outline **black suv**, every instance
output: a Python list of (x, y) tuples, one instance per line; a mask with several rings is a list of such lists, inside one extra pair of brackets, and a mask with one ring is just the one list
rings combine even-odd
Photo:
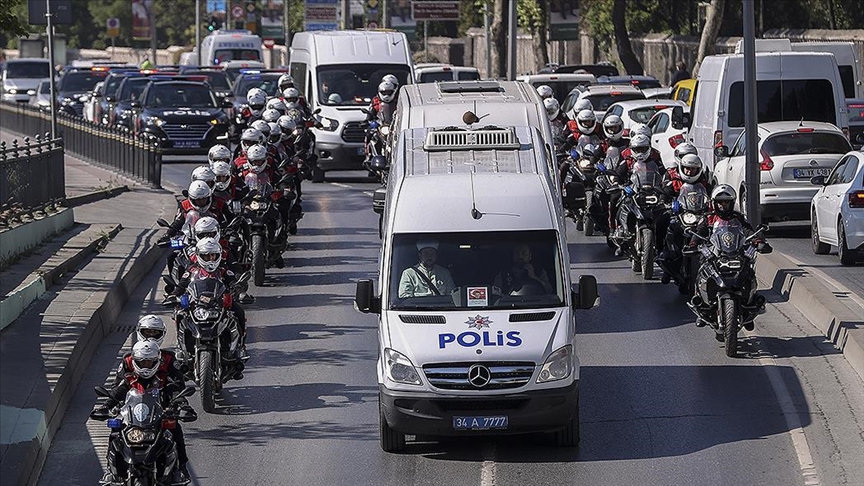
[(150, 80), (139, 99), (130, 103), (134, 111), (132, 127), (136, 135), (152, 135), (159, 139), (164, 152), (171, 154), (206, 154), (210, 147), (220, 139), (227, 137), (228, 118), (223, 109), (231, 103), (226, 101), (223, 106), (218, 103), (210, 85), (204, 81), (172, 80), (160, 80), (157, 75)]

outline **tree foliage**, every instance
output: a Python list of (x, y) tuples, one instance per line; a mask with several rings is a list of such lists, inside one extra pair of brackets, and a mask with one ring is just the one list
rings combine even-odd
[(28, 31), (26, 21), (22, 21), (16, 14), (16, 10), (24, 3), (23, 0), (0, 0), (0, 32), (4, 36), (14, 37), (26, 35)]

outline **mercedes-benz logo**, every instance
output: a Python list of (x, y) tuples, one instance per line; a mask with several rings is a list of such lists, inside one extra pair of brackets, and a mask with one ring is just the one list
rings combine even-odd
[(811, 159), (809, 162), (810, 165), (814, 167), (818, 165), (818, 163), (815, 159)]
[(188, 129), (188, 125), (184, 124), (179, 127), (182, 129)]
[(468, 380), (475, 388), (481, 388), (487, 385), (491, 380), (491, 372), (485, 365), (475, 364), (470, 367), (468, 371)]

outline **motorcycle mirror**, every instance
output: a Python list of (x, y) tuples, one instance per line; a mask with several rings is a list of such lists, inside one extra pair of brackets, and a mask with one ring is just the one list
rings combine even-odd
[(181, 391), (176, 395), (172, 401), (177, 401), (182, 398), (188, 397), (194, 395), (195, 391), (196, 391), (195, 387), (189, 386), (187, 386)]
[(104, 386), (98, 385), (94, 387), (94, 389), (95, 393), (99, 396), (107, 398), (112, 398), (112, 395)]
[(320, 113), (321, 112), (321, 108), (320, 107), (318, 108), (317, 109), (313, 111), (313, 115), (316, 115)]
[(173, 279), (170, 275), (164, 275), (163, 274), (162, 279), (165, 284), (172, 285), (172, 286), (176, 284)]
[(236, 284), (234, 285), (237, 285), (248, 282), (251, 278), (251, 273), (252, 272), (246, 271), (239, 275), (239, 276), (236, 280)]
[(166, 228), (171, 226), (170, 225), (166, 220), (162, 218), (158, 218), (156, 221), (159, 226), (166, 227)]
[[(367, 108), (361, 108), (361, 112), (368, 115), (370, 112), (371, 111)], [(319, 109), (320, 111), (320, 108)]]
[(763, 223), (758, 226), (756, 230), (757, 233), (766, 232), (770, 229), (769, 225)]

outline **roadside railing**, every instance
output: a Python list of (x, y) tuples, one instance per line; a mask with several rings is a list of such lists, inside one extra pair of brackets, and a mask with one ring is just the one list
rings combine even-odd
[[(126, 129), (109, 127), (88, 122), (84, 119), (60, 111), (57, 116), (58, 122), (58, 137), (62, 139), (66, 152), (88, 162), (104, 167), (157, 187), (161, 187), (162, 150), (156, 138), (138, 138)], [(22, 103), (0, 102), (0, 128), (19, 133), (44, 133), (50, 130), (50, 114), (44, 110)]]
[(32, 139), (26, 137), (20, 142), (16, 139), (10, 144), (0, 141), (0, 226), (7, 226), (7, 220), (13, 220), (23, 213), (34, 212), (49, 212), (64, 202), (65, 195), (64, 148), (62, 139), (51, 139), (47, 132), (43, 138), (37, 135)]

